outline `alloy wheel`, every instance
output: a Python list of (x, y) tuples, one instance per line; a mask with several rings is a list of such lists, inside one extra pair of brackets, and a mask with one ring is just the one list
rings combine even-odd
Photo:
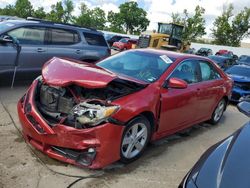
[(148, 130), (147, 126), (143, 123), (136, 123), (127, 130), (124, 135), (122, 142), (122, 146), (121, 150), (122, 154), (125, 158), (130, 159), (135, 157), (141, 153), (141, 152), (144, 148), (147, 142), (148, 138)]

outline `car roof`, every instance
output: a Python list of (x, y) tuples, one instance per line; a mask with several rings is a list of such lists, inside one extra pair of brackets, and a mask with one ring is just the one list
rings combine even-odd
[(76, 25), (67, 24), (54, 22), (46, 21), (47, 20), (43, 21), (29, 20), (25, 20), (26, 19), (22, 20), (10, 20), (4, 21), (8, 23), (13, 23), (13, 24), (21, 26), (22, 25), (36, 25), (36, 24), (40, 26), (45, 26), (61, 28), (67, 29), (80, 30), (89, 32), (93, 32), (97, 34), (102, 34), (103, 36), (103, 33), (92, 28), (83, 27)]

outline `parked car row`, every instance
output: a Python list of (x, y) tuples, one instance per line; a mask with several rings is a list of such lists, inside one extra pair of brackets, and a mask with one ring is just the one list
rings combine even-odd
[(234, 102), (239, 102), (240, 98), (250, 94), (250, 56), (244, 55), (243, 55), (238, 58), (239, 57), (232, 52), (233, 51), (224, 50), (220, 50), (215, 54), (217, 55), (212, 55), (213, 53), (211, 49), (207, 48), (202, 48), (195, 52), (195, 48), (194, 50), (193, 48), (189, 50), (184, 53), (195, 54), (201, 56), (206, 56), (214, 62), (231, 77), (234, 81), (234, 85), (232, 93), (230, 100)]

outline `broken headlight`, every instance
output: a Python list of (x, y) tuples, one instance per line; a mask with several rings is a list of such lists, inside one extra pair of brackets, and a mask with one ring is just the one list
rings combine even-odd
[(99, 124), (104, 121), (113, 114), (119, 109), (119, 106), (107, 106), (100, 104), (94, 104), (86, 102), (81, 102), (83, 103), (80, 103), (73, 108), (71, 113), (75, 118), (78, 123), (85, 125), (89, 125), (94, 126)]

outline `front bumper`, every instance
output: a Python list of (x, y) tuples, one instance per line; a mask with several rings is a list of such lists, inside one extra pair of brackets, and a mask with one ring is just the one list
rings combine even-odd
[(244, 90), (243, 90), (239, 88), (234, 87), (232, 91), (232, 95), (230, 100), (234, 102), (239, 102), (240, 98), (245, 96), (250, 95), (250, 91)]
[[(122, 135), (124, 127), (110, 123), (106, 123), (92, 128), (84, 129), (75, 129), (75, 128), (60, 124), (53, 126), (49, 125), (36, 108), (35, 101), (36, 86), (38, 81), (35, 80), (26, 94), (18, 103), (17, 107), (19, 118), (22, 128), (23, 135), (26, 141), (39, 150), (51, 157), (59, 160), (79, 166), (83, 166), (94, 169), (102, 168), (107, 165), (112, 163), (120, 159), (120, 147)], [(79, 156), (89, 156), (93, 153), (91, 164), (83, 165), (79, 160)], [(73, 151), (76, 157), (73, 157), (64, 151)]]

